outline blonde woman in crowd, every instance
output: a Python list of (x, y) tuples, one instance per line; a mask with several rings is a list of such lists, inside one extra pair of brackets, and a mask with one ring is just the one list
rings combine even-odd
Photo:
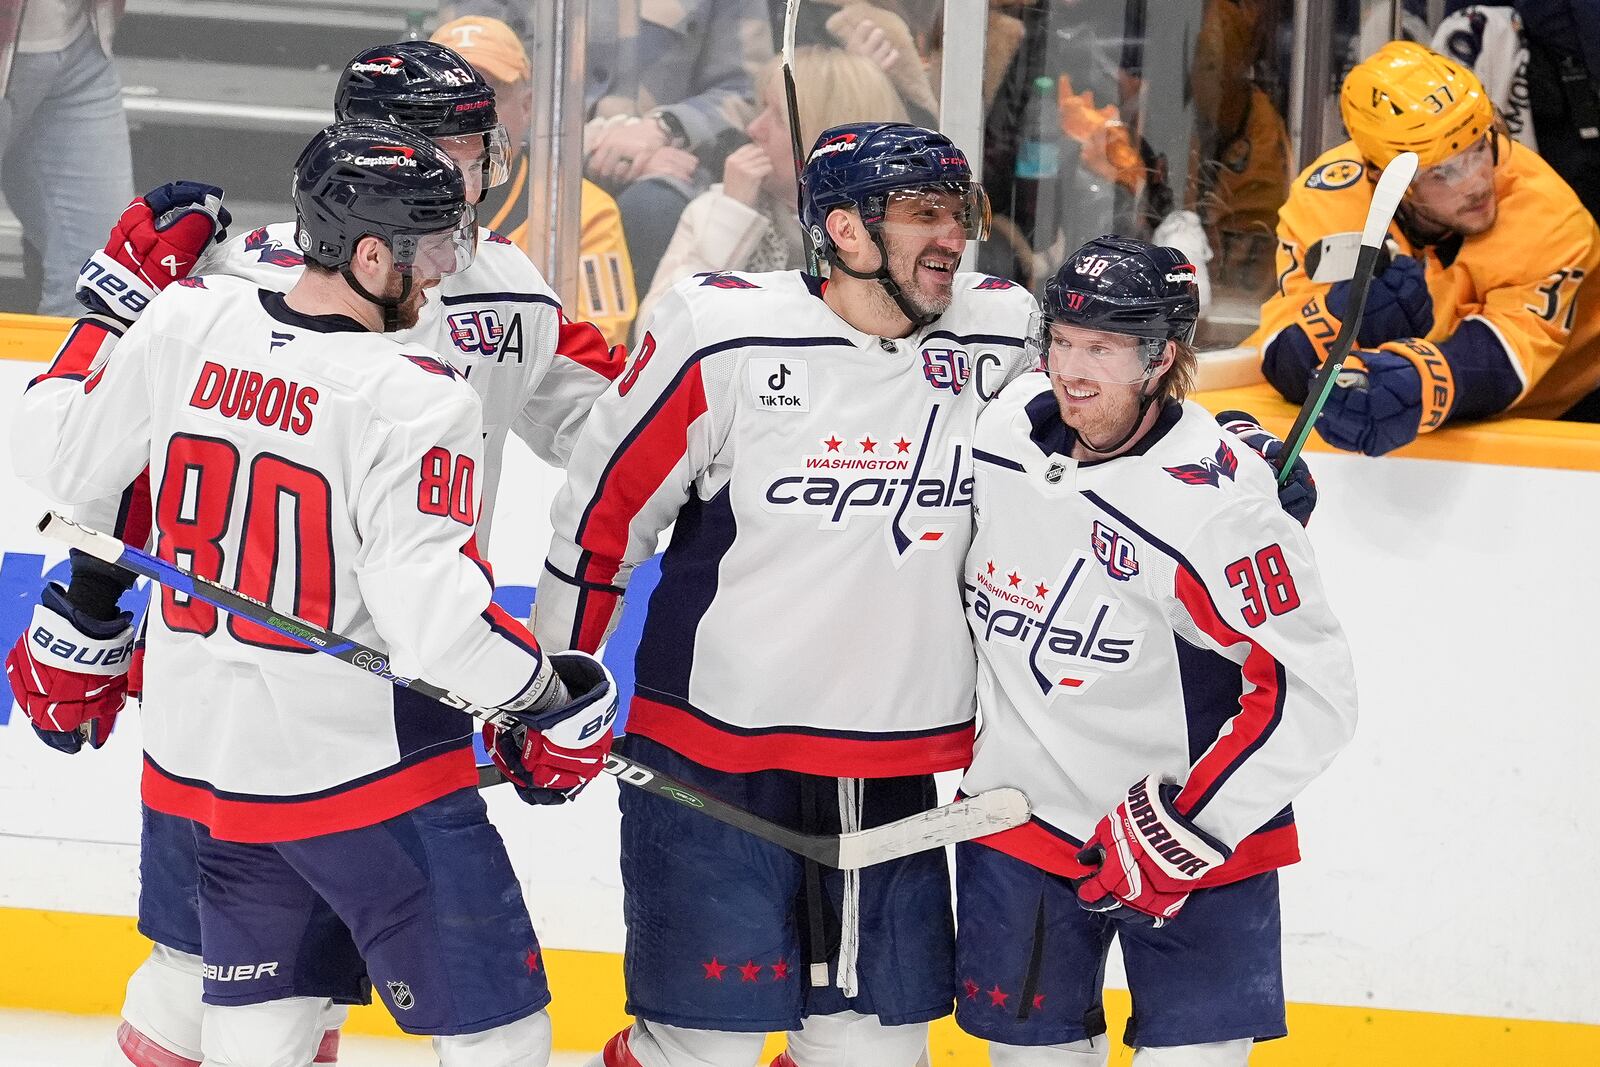
[[(767, 271), (797, 268), (805, 263), (796, 211), (796, 185), (780, 61), (774, 59), (765, 67), (758, 82), (763, 108), (746, 129), (752, 141), (728, 155), (721, 180), (687, 205), (635, 321), (647, 321), (655, 302), (676, 282), (694, 273), (718, 270)], [(837, 48), (807, 47), (796, 51), (794, 62), (803, 144), (810, 145), (822, 130), (844, 123), (872, 120), (907, 121), (906, 109), (887, 74), (872, 60)]]

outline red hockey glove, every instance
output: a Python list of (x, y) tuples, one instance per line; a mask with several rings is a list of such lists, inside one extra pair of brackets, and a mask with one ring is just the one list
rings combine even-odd
[(77, 299), (92, 312), (109, 315), (125, 322), (136, 320), (150, 301), (170, 283), (188, 276), (211, 241), (223, 242), (232, 215), (222, 205), (223, 189), (197, 182), (182, 181), (163, 185), (130, 203), (114, 226), (104, 250), (95, 252), (79, 271)]
[(1137, 924), (1162, 926), (1179, 913), (1196, 881), (1224, 862), (1232, 852), (1179, 814), (1173, 805), (1180, 788), (1176, 783), (1162, 782), (1153, 790), (1150, 776), (1131, 787), (1125, 799), (1111, 814), (1101, 820), (1092, 839), (1078, 855), (1078, 861), (1096, 869), (1090, 875), (1074, 881), (1080, 905), (1089, 911), (1109, 913), (1112, 917)]
[(123, 613), (107, 621), (92, 619), (70, 604), (61, 586), (51, 583), (44, 591), (30, 624), (6, 658), (6, 673), (12, 692), (41, 739), (52, 747), (69, 754), (78, 752), (85, 740), (95, 749), (103, 746), (125, 701), (133, 640), (130, 614)]
[(506, 731), (487, 723), (483, 730), (485, 745), (497, 768), (514, 784), (520, 797), (529, 804), (560, 804), (575, 797), (594, 777), (601, 773), (613, 740), (612, 728), (617, 712), (617, 696), (613, 679), (600, 661), (584, 652), (570, 651), (549, 655), (551, 665), (569, 700), (550, 711), (531, 716), (518, 712), (518, 718), (528, 718), (528, 726)]

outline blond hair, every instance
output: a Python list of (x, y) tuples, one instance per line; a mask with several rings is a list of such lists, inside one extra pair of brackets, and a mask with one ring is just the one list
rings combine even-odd
[[(872, 61), (839, 48), (819, 46), (797, 48), (794, 58), (794, 74), (801, 121), (802, 145), (808, 150), (823, 130), (842, 124), (867, 121), (908, 122), (907, 110), (888, 75)], [(763, 100), (770, 99), (778, 103), (783, 122), (787, 122), (786, 97), (781, 74), (781, 57), (775, 57), (767, 63), (757, 83), (763, 89)]]
[(1158, 388), (1157, 397), (1163, 401), (1183, 401), (1194, 387), (1198, 370), (1198, 351), (1193, 345), (1179, 340), (1173, 340), (1174, 352), (1173, 363), (1163, 375)]

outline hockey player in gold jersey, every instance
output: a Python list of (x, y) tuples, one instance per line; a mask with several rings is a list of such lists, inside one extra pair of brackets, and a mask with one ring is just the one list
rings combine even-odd
[(1390, 229), (1392, 259), (1372, 284), (1353, 354), (1316, 427), (1333, 446), (1379, 456), (1443, 425), (1508, 412), (1530, 418), (1600, 418), (1600, 297), (1600, 230), (1568, 185), (1534, 152), (1507, 137), (1480, 82), (1470, 70), (1413, 42), (1391, 42), (1350, 72), (1341, 89), (1341, 110), (1351, 140), (1323, 154), (1296, 180), (1278, 218), (1278, 291), (1265, 303), (1256, 337), (1266, 377), (1288, 400), (1301, 402), (1314, 369), (1326, 356), (1349, 301), (1350, 264), (1379, 170), (1402, 151), (1417, 152), (1420, 168)]

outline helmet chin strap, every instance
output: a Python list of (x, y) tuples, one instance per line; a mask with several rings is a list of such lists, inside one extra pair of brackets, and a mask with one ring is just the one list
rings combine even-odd
[(889, 257), (880, 232), (874, 228), (868, 227), (868, 232), (880, 255), (880, 265), (876, 270), (864, 272), (853, 269), (836, 256), (831, 265), (851, 277), (863, 280), (876, 281), (915, 330), (930, 324), (939, 317), (939, 313), (928, 313), (921, 311), (909, 302), (898, 283), (893, 280), (888, 269)]
[(383, 327), (381, 332), (387, 334), (396, 332), (399, 328), (399, 310), (408, 298), (412, 289), (412, 279), (409, 273), (402, 273), (402, 286), (400, 296), (391, 302), (369, 292), (359, 283), (348, 264), (341, 269), (341, 275), (350, 287), (359, 295), (380, 309)]

